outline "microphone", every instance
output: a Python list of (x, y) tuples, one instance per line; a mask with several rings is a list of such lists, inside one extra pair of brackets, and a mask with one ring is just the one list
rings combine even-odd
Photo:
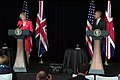
[(24, 25), (21, 24), (17, 24), (18, 28), (20, 28)]

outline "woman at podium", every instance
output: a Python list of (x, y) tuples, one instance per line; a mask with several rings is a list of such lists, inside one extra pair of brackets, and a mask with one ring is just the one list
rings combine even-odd
[[(30, 30), (28, 31), (33, 32), (33, 26), (31, 21), (29, 20), (27, 20), (26, 15), (25, 13), (21, 13), (19, 17), (21, 20), (19, 20), (17, 25), (20, 30)], [(25, 39), (24, 45), (25, 47), (25, 49), (27, 60), (28, 65), (29, 63), (30, 52), (32, 51), (32, 37), (31, 36), (27, 36)]]

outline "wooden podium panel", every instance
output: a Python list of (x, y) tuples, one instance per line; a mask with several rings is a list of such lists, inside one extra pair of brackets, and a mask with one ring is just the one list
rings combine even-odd
[(31, 32), (28, 30), (21, 30), (17, 28), (16, 30), (11, 30), (13, 29), (8, 30), (8, 35), (10, 36), (14, 36), (17, 40), (17, 52), (15, 62), (13, 68), (15, 72), (27, 72), (26, 67), (26, 63), (25, 56), (26, 58), (25, 53), (24, 44), (24, 40), (26, 36), (31, 35)]
[(94, 49), (93, 54), (92, 61), (89, 72), (91, 74), (104, 74), (104, 71), (101, 57), (101, 43), (103, 36), (104, 38), (107, 37), (109, 34), (107, 30), (94, 29), (96, 30), (88, 30), (86, 33), (87, 36), (91, 36), (94, 41), (94, 48), (93, 46)]
[(23, 39), (17, 39), (17, 46), (18, 44), (17, 48), (17, 52), (15, 62), (13, 68), (15, 72), (27, 72), (26, 68), (25, 59), (24, 49), (24, 45), (23, 42), (24, 44)]
[(89, 73), (100, 74), (104, 74), (104, 71), (101, 58), (101, 44), (100, 40), (94, 40), (94, 51), (93, 55), (92, 62)]

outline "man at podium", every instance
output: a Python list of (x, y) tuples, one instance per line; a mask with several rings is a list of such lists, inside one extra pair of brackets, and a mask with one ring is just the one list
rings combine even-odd
[[(94, 17), (95, 17), (95, 21), (93, 22), (92, 29), (93, 30), (97, 29), (102, 30), (106, 30), (106, 21), (105, 20), (101, 18), (102, 14), (102, 12), (100, 11), (96, 11)], [(102, 51), (103, 49), (102, 43), (103, 45), (105, 42), (105, 38), (102, 38), (101, 43), (101, 52), (104, 52)], [(103, 63), (104, 61), (104, 56), (105, 58), (104, 54), (100, 55), (102, 56)], [(93, 44), (94, 46), (94, 41)]]
[(92, 26), (92, 30), (98, 29), (103, 30), (107, 29), (106, 28), (106, 24), (105, 20), (101, 19), (102, 14), (101, 11), (96, 11), (94, 16), (95, 18), (95, 20)]
[[(31, 21), (26, 19), (26, 14), (25, 13), (21, 13), (19, 17), (20, 17), (21, 20), (18, 21), (17, 25), (20, 30), (30, 30), (28, 31), (33, 32), (33, 26)], [(27, 63), (29, 64), (29, 61), (30, 53), (32, 50), (32, 37), (31, 36), (27, 36), (25, 39), (24, 43), (26, 55), (27, 59)]]
[[(94, 54), (93, 54), (91, 66), (89, 72), (91, 74), (105, 74), (104, 69), (102, 63), (101, 54), (103, 45), (102, 44), (104, 43), (105, 37), (107, 37), (109, 34), (107, 30), (105, 30), (106, 28), (106, 22), (102, 19), (101, 18), (102, 13), (100, 11), (96, 11), (94, 16), (95, 18), (95, 20), (92, 26), (92, 30), (88, 30), (86, 33), (87, 36), (91, 36), (93, 39), (93, 45), (92, 43), (93, 47), (93, 50)], [(104, 55), (103, 53), (102, 55)]]

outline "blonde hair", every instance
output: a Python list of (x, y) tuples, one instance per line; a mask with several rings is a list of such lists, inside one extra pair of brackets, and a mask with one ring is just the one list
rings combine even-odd
[(20, 19), (22, 16), (26, 17), (26, 15), (23, 11), (19, 16)]
[(9, 61), (8, 57), (5, 55), (1, 55), (0, 58), (0, 64), (7, 65), (8, 65)]

